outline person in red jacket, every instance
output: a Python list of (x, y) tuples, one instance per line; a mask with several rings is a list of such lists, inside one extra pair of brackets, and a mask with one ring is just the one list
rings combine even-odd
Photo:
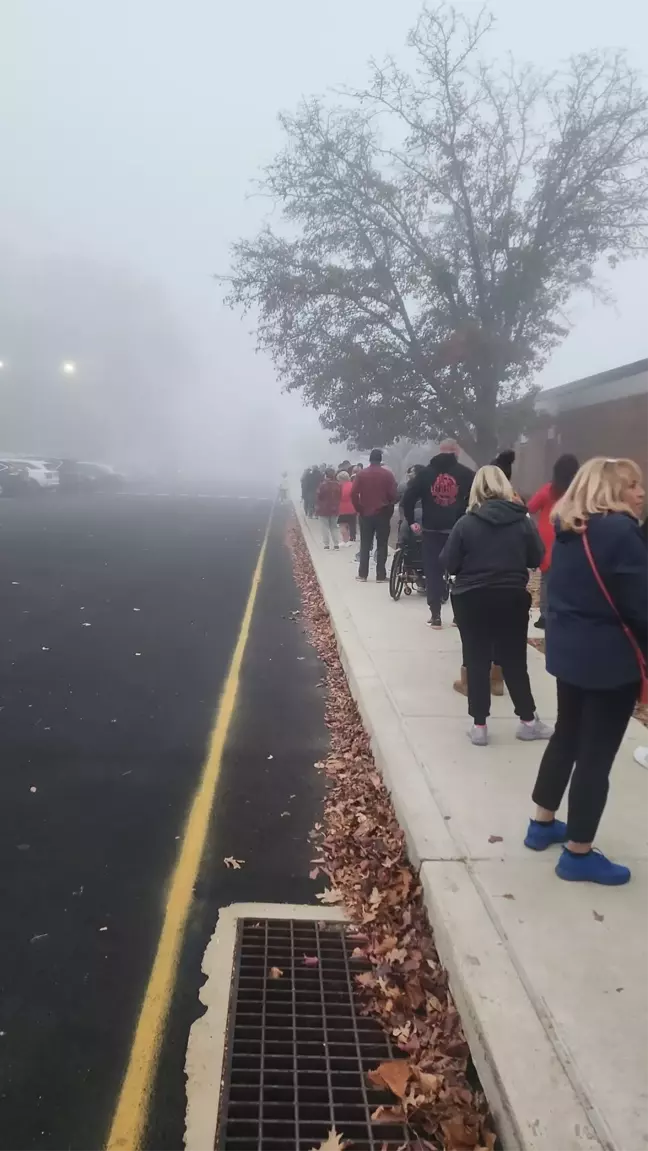
[(320, 520), (324, 549), (329, 551), (331, 541), (335, 550), (339, 550), (339, 536), (337, 523), (341, 494), (341, 484), (337, 481), (335, 470), (329, 467), (325, 472), (325, 478), (319, 486), (316, 495), (316, 514)]
[(356, 541), (356, 534), (357, 518), (355, 509), (351, 500), (352, 481), (347, 470), (338, 471), (337, 479), (341, 486), (341, 494), (338, 518), (338, 522), (342, 536), (342, 546), (347, 546)]
[(351, 497), (353, 505), (360, 516), (360, 555), (358, 579), (365, 583), (368, 577), (369, 563), (374, 537), (376, 538), (376, 582), (383, 582), (387, 581), (386, 566), (391, 519), (397, 499), (397, 485), (393, 473), (382, 465), (382, 451), (374, 448), (370, 454), (369, 467), (357, 473), (352, 484)]
[(554, 526), (551, 520), (551, 513), (555, 504), (565, 493), (579, 469), (579, 462), (573, 454), (563, 454), (554, 464), (552, 481), (542, 486), (529, 501), (528, 510), (531, 515), (536, 515), (539, 533), (545, 548), (545, 554), (540, 566), (541, 575), (540, 594), (540, 615), (534, 626), (544, 631), (547, 600), (547, 583), (555, 534)]

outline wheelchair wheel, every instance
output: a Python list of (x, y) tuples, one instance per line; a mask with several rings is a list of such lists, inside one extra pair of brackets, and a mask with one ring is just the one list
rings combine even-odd
[(391, 597), (396, 601), (400, 598), (405, 584), (405, 556), (403, 548), (400, 548), (395, 551), (390, 572), (389, 587)]

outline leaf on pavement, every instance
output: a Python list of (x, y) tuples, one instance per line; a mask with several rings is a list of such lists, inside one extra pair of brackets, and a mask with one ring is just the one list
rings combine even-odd
[(386, 1088), (399, 1098), (403, 1099), (412, 1073), (409, 1063), (405, 1060), (392, 1060), (381, 1063), (378, 1067), (368, 1073), (368, 1077), (372, 1084), (380, 1089)]
[(593, 910), (593, 915), (594, 919), (598, 922), (603, 922), (604, 920), (604, 915), (599, 913), (595, 910)]
[(312, 881), (313, 880), (317, 879), (320, 873), (318, 868), (316, 867), (309, 872), (309, 877)]
[(499, 835), (490, 835), (488, 838), (488, 842), (492, 844), (494, 843), (503, 842), (503, 837)]
[(322, 904), (337, 904), (341, 902), (343, 897), (341, 892), (335, 889), (325, 889), (325, 892), (316, 893), (316, 897)]
[(271, 967), (269, 970), (268, 975), (270, 979), (275, 980), (280, 979), (284, 973), (282, 968), (276, 967)]
[(225, 866), (230, 869), (238, 870), (242, 867), (245, 862), (244, 860), (239, 860), (232, 857), (225, 857), (224, 860)]
[(310, 1151), (343, 1151), (348, 1145), (344, 1143), (341, 1136), (337, 1133), (334, 1127), (329, 1133), (327, 1139), (316, 1148), (314, 1146)]

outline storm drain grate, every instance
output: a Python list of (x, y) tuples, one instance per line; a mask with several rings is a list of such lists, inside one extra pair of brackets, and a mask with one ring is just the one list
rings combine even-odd
[[(354, 1151), (395, 1151), (407, 1138), (403, 1126), (372, 1122), (371, 1113), (382, 1103), (396, 1102), (368, 1085), (365, 1073), (396, 1054), (388, 1038), (378, 1023), (361, 1015), (354, 997), (354, 975), (366, 969), (366, 963), (351, 959), (352, 944), (346, 938), (343, 924), (290, 920), (239, 920), (226, 1064), (216, 1149), (220, 1151), (308, 1151), (324, 1140), (333, 1126)], [(279, 979), (269, 977), (273, 966), (284, 972)], [(317, 966), (305, 965), (303, 957), (317, 957)]]

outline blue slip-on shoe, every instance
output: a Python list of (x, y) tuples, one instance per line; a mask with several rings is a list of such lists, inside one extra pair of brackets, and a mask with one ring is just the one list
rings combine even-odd
[(528, 828), (524, 843), (529, 848), (536, 851), (542, 851), (553, 845), (564, 843), (567, 839), (567, 826), (565, 822), (555, 819), (550, 822), (543, 822), (531, 819)]
[(631, 877), (630, 869), (626, 866), (614, 863), (599, 851), (593, 849), (589, 852), (581, 855), (569, 852), (565, 847), (556, 866), (555, 871), (559, 878), (569, 881), (591, 882), (603, 885), (615, 886), (627, 883)]

